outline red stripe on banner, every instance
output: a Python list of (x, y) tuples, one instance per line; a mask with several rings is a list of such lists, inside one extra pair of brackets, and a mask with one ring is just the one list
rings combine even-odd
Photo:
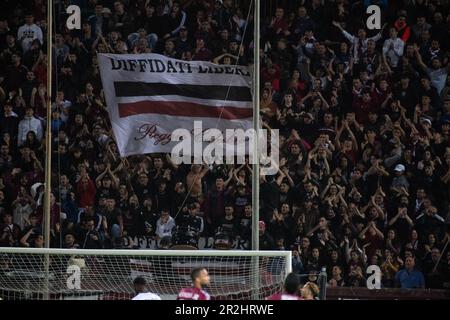
[(223, 118), (221, 119), (231, 120), (251, 118), (253, 114), (253, 110), (248, 108), (241, 108), (229, 106), (221, 107), (217, 107), (211, 106), (188, 102), (160, 101), (137, 101), (139, 102), (121, 103), (118, 104), (119, 110), (119, 115), (121, 118), (141, 114), (155, 114), (179, 116), (194, 117)]

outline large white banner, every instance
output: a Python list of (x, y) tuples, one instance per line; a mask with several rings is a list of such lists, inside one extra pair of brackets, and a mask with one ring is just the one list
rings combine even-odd
[(114, 54), (98, 54), (100, 73), (113, 130), (121, 156), (160, 152), (170, 152), (177, 142), (171, 141), (171, 135), (174, 130), (182, 128), (190, 130), (194, 130), (194, 120), (201, 120), (203, 131), (214, 127), (223, 132), (227, 129), (249, 129), (252, 125), (252, 114), (251, 75), (247, 68), (242, 66), (226, 66), (200, 61), (185, 61), (173, 59), (157, 54), (122, 55)]

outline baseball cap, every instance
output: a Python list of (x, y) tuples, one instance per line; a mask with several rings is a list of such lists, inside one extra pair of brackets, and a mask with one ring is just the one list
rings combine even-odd
[(398, 172), (404, 172), (405, 170), (405, 166), (401, 164), (398, 164), (395, 168), (394, 170)]

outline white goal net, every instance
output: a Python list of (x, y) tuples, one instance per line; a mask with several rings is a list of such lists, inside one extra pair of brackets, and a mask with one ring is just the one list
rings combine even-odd
[(104, 300), (130, 299), (134, 296), (133, 281), (137, 276), (145, 277), (150, 291), (158, 294), (164, 299), (175, 299), (180, 289), (191, 285), (190, 272), (195, 267), (206, 267), (211, 277), (211, 285), (207, 288), (213, 299), (235, 300), (262, 299), (281, 290), (285, 276), (291, 271), (291, 251), (230, 251), (148, 250), (94, 250), (60, 249), (6, 248), (0, 248), (0, 298), (7, 300), (77, 299)]

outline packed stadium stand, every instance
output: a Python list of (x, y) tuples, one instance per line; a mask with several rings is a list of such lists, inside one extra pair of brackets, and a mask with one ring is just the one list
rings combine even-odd
[[(450, 188), (450, 109), (449, 44), (450, 8), (446, 1), (417, 0), (393, 1), (302, 0), (290, 1), (262, 1), (261, 34), (261, 89), (260, 113), (265, 128), (279, 129), (281, 142), (279, 173), (273, 176), (261, 176), (259, 229), (261, 250), (292, 250), (294, 272), (301, 274), (315, 274), (326, 266), (329, 287), (366, 287), (366, 266), (377, 265), (382, 269), (382, 287), (449, 289), (450, 285)], [(253, 66), (253, 19), (249, 0), (103, 0), (55, 1), (55, 22), (53, 53), (54, 97), (47, 96), (46, 3), (42, 1), (1, 1), (0, 24), (0, 242), (1, 247), (43, 247), (43, 208), (46, 102), (52, 100), (52, 141), (51, 247), (80, 249), (167, 248), (185, 246), (203, 249), (251, 249), (251, 165), (175, 165), (167, 154), (120, 157), (109, 122), (96, 53), (156, 53), (183, 60), (201, 60), (224, 64)], [(371, 4), (380, 5), (382, 14), (382, 29), (369, 31), (366, 26), (366, 7)], [(81, 7), (81, 30), (67, 30), (65, 8), (72, 3)]]

